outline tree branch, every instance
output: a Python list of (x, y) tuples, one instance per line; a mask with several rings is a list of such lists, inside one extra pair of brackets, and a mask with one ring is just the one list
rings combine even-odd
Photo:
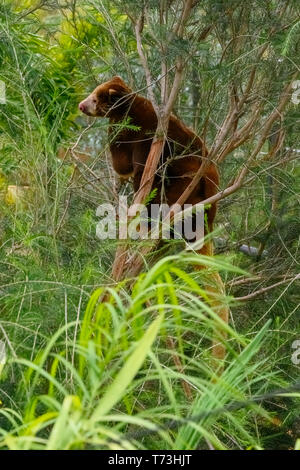
[(279, 286), (288, 282), (291, 284), (296, 280), (300, 279), (300, 274), (298, 274), (293, 278), (285, 279), (274, 284), (258, 290), (251, 293), (247, 295), (240, 297), (235, 297), (236, 302), (237, 301), (246, 301), (254, 298), (265, 293), (266, 292)]

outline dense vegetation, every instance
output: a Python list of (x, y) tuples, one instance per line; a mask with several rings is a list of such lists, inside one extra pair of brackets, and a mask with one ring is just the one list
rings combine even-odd
[[(0, 448), (5, 449), (96, 449), (119, 448), (168, 449), (289, 449), (300, 448), (299, 391), (288, 389), (299, 382), (299, 364), (292, 358), (294, 341), (300, 340), (299, 297), (299, 132), (299, 104), (290, 98), (264, 137), (264, 125), (278, 104), (289, 83), (299, 81), (300, 7), (298, 0), (223, 0), (195, 2), (183, 34), (169, 38), (183, 4), (178, 0), (140, 2), (132, 0), (110, 2), (106, 0), (0, 0), (0, 79), (5, 85), (5, 98), (0, 106), (0, 339), (7, 352), (0, 365)], [(218, 159), (222, 188), (229, 187), (241, 168), (250, 167), (242, 185), (226, 197), (220, 198), (214, 238), (216, 257), (209, 259), (185, 250), (183, 244), (170, 244), (170, 251), (146, 256), (143, 271), (130, 283), (124, 280), (116, 284), (110, 275), (117, 241), (96, 238), (97, 208), (103, 202), (117, 203), (118, 192), (133, 198), (130, 183), (119, 188), (108, 157), (107, 119), (92, 120), (79, 115), (78, 104), (96, 85), (117, 74), (146, 96), (147, 90), (145, 71), (137, 50), (137, 39), (132, 24), (146, 5), (141, 41), (154, 81), (153, 92), (159, 100), (162, 54), (171, 85), (178, 60), (184, 57), (184, 76), (173, 111), (212, 146), (234, 103), (240, 103), (255, 66), (251, 93), (222, 146), (223, 158)], [(224, 373), (218, 376), (211, 355), (211, 336), (223, 325), (209, 303), (203, 287), (212, 272), (219, 270), (227, 291), (222, 301), (231, 308)], [(235, 146), (235, 132), (251, 121), (251, 132)], [(263, 144), (254, 159), (248, 160), (263, 136)], [(76, 158), (75, 151), (89, 154), (88, 162)], [(194, 272), (193, 266), (201, 261), (208, 269)], [(61, 158), (62, 148), (75, 150)], [(131, 252), (138, 252), (140, 242), (132, 244)], [(280, 388), (288, 388), (285, 394), (272, 393)], [(106, 291), (108, 302), (98, 302)]]

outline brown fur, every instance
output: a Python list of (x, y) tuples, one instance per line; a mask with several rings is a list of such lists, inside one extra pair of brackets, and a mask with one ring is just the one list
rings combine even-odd
[[(86, 114), (94, 116), (108, 117), (111, 125), (109, 132), (112, 139), (110, 146), (113, 168), (123, 179), (133, 177), (134, 191), (138, 190), (146, 161), (157, 125), (157, 118), (151, 102), (145, 98), (133, 92), (123, 81), (120, 77), (113, 77), (111, 80), (100, 85), (92, 92), (90, 96), (80, 103), (79, 108)], [(150, 202), (173, 204), (188, 186), (202, 162), (202, 157), (207, 155), (207, 151), (202, 140), (180, 120), (172, 115), (170, 119), (167, 138), (160, 164), (155, 177), (152, 189), (157, 188), (157, 196)], [(196, 204), (216, 193), (219, 182), (218, 172), (214, 164), (210, 164), (205, 174), (186, 202), (186, 204)], [(117, 133), (115, 124), (120, 124), (126, 118), (130, 118), (130, 123), (139, 127), (139, 131), (124, 129)], [(213, 204), (207, 211), (209, 231), (211, 230), (216, 211), (216, 204)]]
[[(108, 117), (111, 125), (109, 132), (111, 137), (111, 143), (110, 147), (114, 169), (123, 179), (132, 176), (135, 193), (139, 190), (142, 175), (157, 125), (157, 117), (150, 101), (132, 91), (123, 81), (120, 77), (114, 77), (109, 81), (104, 83), (96, 88), (91, 95), (79, 104), (79, 109), (88, 115), (95, 116)], [(150, 203), (166, 203), (170, 205), (174, 204), (192, 180), (193, 176), (200, 166), (203, 158), (207, 157), (207, 151), (202, 140), (182, 122), (172, 115), (169, 122), (167, 137), (159, 167), (156, 173), (152, 189), (157, 188), (157, 193)], [(212, 196), (218, 191), (219, 177), (216, 166), (211, 162), (204, 175), (185, 203), (190, 204), (196, 204)], [(226, 324), (228, 320), (228, 306), (217, 298), (223, 294), (223, 283), (218, 273), (212, 273), (212, 285), (208, 285), (209, 302)], [(227, 335), (221, 328), (213, 343), (213, 356), (218, 359), (224, 360), (226, 350), (224, 344)], [(130, 118), (130, 123), (140, 127), (138, 131), (124, 129), (116, 134), (116, 128), (126, 117)], [(216, 204), (212, 204), (207, 211), (208, 229), (211, 232), (216, 212)], [(206, 255), (213, 255), (212, 242), (207, 242), (199, 252)], [(217, 370), (222, 372), (222, 367)], [(204, 268), (200, 264), (199, 269)]]

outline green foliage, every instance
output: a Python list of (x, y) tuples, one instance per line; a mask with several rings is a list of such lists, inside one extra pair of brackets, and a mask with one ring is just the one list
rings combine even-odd
[[(173, 428), (158, 431), (159, 444), (155, 435), (138, 439), (125, 437), (139, 429), (154, 430), (170, 418), (180, 421), (187, 413), (193, 415), (225, 405), (236, 399), (243, 400), (255, 393), (265, 390), (266, 381), (276, 383), (276, 378), (266, 360), (254, 359), (266, 338), (267, 324), (250, 342), (228, 327), (230, 350), (227, 357), (229, 366), (220, 377), (216, 377), (210, 358), (199, 345), (211, 337), (211, 333), (220, 321), (213, 311), (199, 298), (199, 286), (189, 274), (180, 275), (180, 267), (188, 261), (198, 263), (198, 257), (184, 254), (166, 258), (158, 263), (146, 274), (140, 275), (129, 297), (124, 284), (108, 290), (109, 298), (104, 304), (97, 301), (106, 291), (97, 289), (90, 298), (81, 325), (78, 320), (64, 325), (41, 348), (37, 349), (32, 360), (12, 357), (5, 369), (15, 370), (18, 365), (20, 372), (19, 401), (22, 395), (26, 399), (18, 412), (5, 405), (0, 411), (2, 423), (0, 447), (12, 449), (53, 449), (158, 448), (191, 449), (205, 445), (205, 438), (220, 450), (230, 447), (230, 434), (243, 445), (245, 441), (254, 448), (261, 448), (255, 432), (250, 430), (253, 417), (261, 415), (267, 420), (267, 414), (258, 407), (227, 413), (225, 422), (222, 415), (213, 415), (207, 420), (191, 427), (187, 424), (175, 432)], [(167, 336), (173, 336), (182, 346), (179, 355), (183, 370), (178, 371), (172, 359), (174, 352), (166, 347)], [(181, 385), (183, 379), (193, 386), (194, 401), (190, 404), (184, 399)], [(201, 261), (213, 264), (213, 268), (233, 269), (221, 262), (203, 257)], [(199, 326), (194, 328), (195, 320)], [(243, 420), (244, 431), (240, 425)]]

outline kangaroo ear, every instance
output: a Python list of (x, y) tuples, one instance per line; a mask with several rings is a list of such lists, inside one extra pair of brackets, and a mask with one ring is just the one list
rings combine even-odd
[(114, 88), (110, 88), (108, 91), (108, 94), (111, 96), (116, 95), (121, 93), (119, 92), (115, 89)]
[(108, 103), (112, 105), (116, 103), (121, 99), (127, 94), (125, 90), (119, 89), (119, 86), (118, 89), (114, 88), (109, 88), (108, 93)]
[(132, 92), (132, 91), (128, 85), (124, 82), (120, 76), (114, 76), (110, 81), (109, 85), (110, 87), (108, 91), (110, 96), (111, 95), (115, 95), (119, 94), (119, 96), (123, 96)]
[(109, 88), (108, 93), (108, 100), (109, 104), (113, 104), (115, 103), (125, 95), (124, 91), (118, 89), (118, 90), (114, 88)]
[(122, 98), (126, 97), (130, 92), (131, 90), (126, 87), (115, 85), (112, 84), (111, 88), (108, 89), (108, 99), (109, 103), (113, 104), (115, 103)]

